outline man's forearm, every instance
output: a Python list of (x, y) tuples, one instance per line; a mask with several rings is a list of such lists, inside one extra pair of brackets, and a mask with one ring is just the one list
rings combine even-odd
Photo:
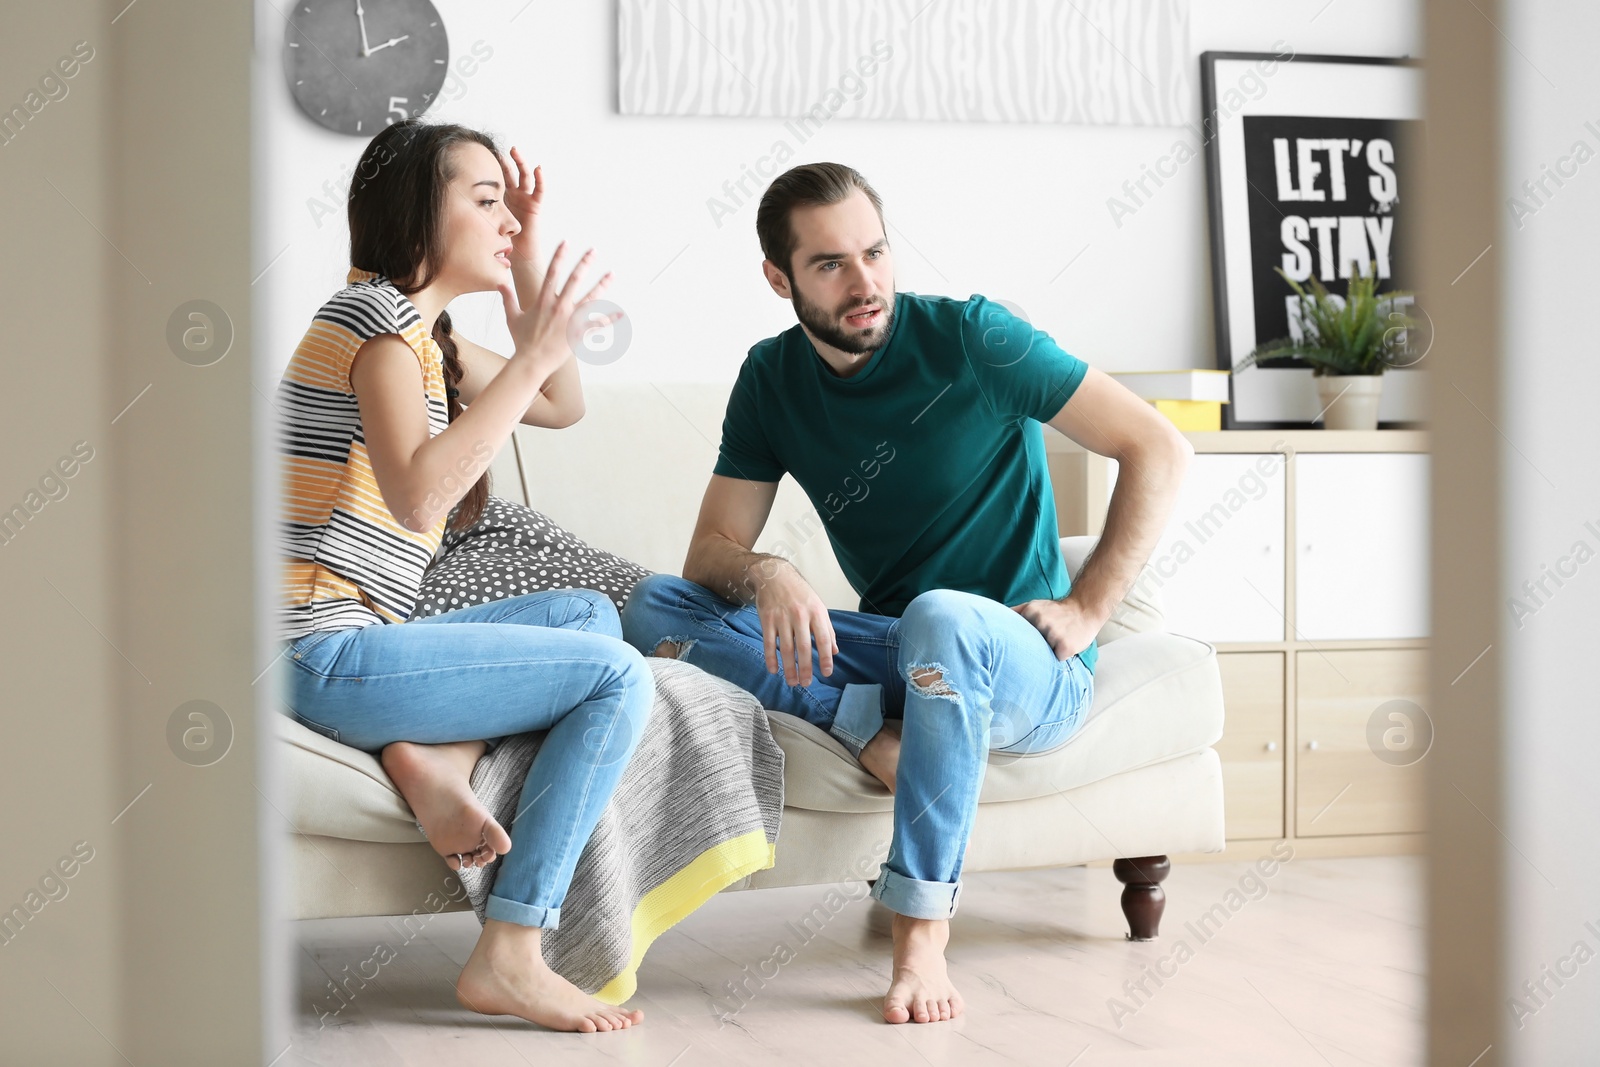
[(684, 566), (684, 578), (714, 592), (733, 603), (753, 604), (762, 584), (773, 577), (779, 568), (791, 566), (783, 557), (750, 551), (726, 537), (714, 536), (701, 539), (692, 545)]
[(1069, 597), (1104, 622), (1124, 598), (1157, 545), (1173, 509), (1194, 448), (1180, 437), (1173, 446), (1153, 446), (1120, 459), (1117, 483), (1108, 507), (1104, 529), (1095, 547), (1075, 577)]

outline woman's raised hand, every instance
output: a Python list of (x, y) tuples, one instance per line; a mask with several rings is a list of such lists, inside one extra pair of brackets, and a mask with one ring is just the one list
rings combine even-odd
[(558, 247), (544, 276), (537, 299), (526, 309), (521, 307), (512, 282), (504, 281), (498, 287), (503, 299), (507, 323), (514, 345), (512, 360), (532, 361), (551, 374), (575, 353), (584, 333), (610, 325), (623, 316), (620, 310), (607, 313), (594, 312), (581, 323), (576, 320), (577, 309), (597, 299), (613, 276), (609, 271), (581, 297), (583, 278), (593, 257), (593, 248), (583, 255), (564, 281), (561, 276), (567, 249), (566, 241)]
[(540, 253), (538, 240), (539, 218), (545, 191), (542, 168), (536, 166), (530, 169), (518, 149), (512, 146), (509, 163), (503, 155), (498, 157), (503, 173), (505, 189), (504, 204), (518, 221), (520, 229), (512, 238), (511, 257), (514, 263), (523, 262), (536, 265)]

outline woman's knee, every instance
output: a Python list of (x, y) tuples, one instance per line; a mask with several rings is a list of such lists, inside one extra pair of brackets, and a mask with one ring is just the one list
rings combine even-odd
[(647, 710), (654, 693), (654, 675), (645, 656), (624, 641), (608, 639), (604, 645), (604, 651), (597, 663), (600, 673), (593, 692), (594, 697), (613, 698), (607, 702), (614, 704), (619, 712), (633, 716), (638, 715), (641, 707)]
[(591, 632), (619, 639), (622, 637), (620, 614), (615, 604), (608, 595), (591, 589), (573, 589), (571, 594), (583, 603), (589, 614), (589, 621), (584, 628)]
[(637, 697), (629, 711), (639, 715), (639, 708), (643, 707), (643, 714), (647, 714), (654, 695), (654, 674), (643, 654), (631, 646), (619, 641), (617, 644), (623, 677), (628, 690)]
[(494, 603), (494, 616), (483, 620), (521, 625), (532, 625), (594, 633), (614, 638), (621, 638), (620, 614), (610, 597), (595, 590), (584, 588), (559, 588), (524, 594)]

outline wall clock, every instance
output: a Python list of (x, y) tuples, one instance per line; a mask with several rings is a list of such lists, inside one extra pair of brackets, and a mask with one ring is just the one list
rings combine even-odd
[(422, 115), (436, 98), (448, 72), (448, 41), (441, 17), (431, 0), (297, 0), (289, 10), (284, 62), (290, 93), (307, 116), (330, 130), (368, 138), (393, 122)]

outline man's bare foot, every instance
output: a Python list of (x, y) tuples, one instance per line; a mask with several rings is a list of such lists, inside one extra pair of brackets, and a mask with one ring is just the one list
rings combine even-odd
[(643, 1021), (643, 1012), (600, 1003), (549, 969), (540, 952), (542, 930), (490, 919), (455, 985), (460, 1004), (484, 1015), (513, 1015), (555, 1030), (587, 1033), (625, 1029)]
[(894, 959), (891, 985), (885, 998), (883, 1012), (885, 1020), (890, 1023), (947, 1021), (958, 1016), (964, 1011), (964, 1002), (948, 978), (944, 952), (949, 936), (949, 920), (924, 920), (896, 914), (893, 919)]
[[(433, 745), (399, 742), (388, 744), (381, 752), (381, 763), (424, 830), (432, 847), (444, 857), (451, 870), (486, 865), (512, 848), (510, 837), (472, 792), (469, 783), (472, 769), (487, 747), (480, 741)], [(457, 859), (465, 855), (465, 864)]]
[(901, 745), (897, 721), (893, 727), (889, 724), (895, 720), (889, 720), (862, 750), (859, 759), (862, 767), (883, 783), (892, 795), (895, 790), (896, 775)]

